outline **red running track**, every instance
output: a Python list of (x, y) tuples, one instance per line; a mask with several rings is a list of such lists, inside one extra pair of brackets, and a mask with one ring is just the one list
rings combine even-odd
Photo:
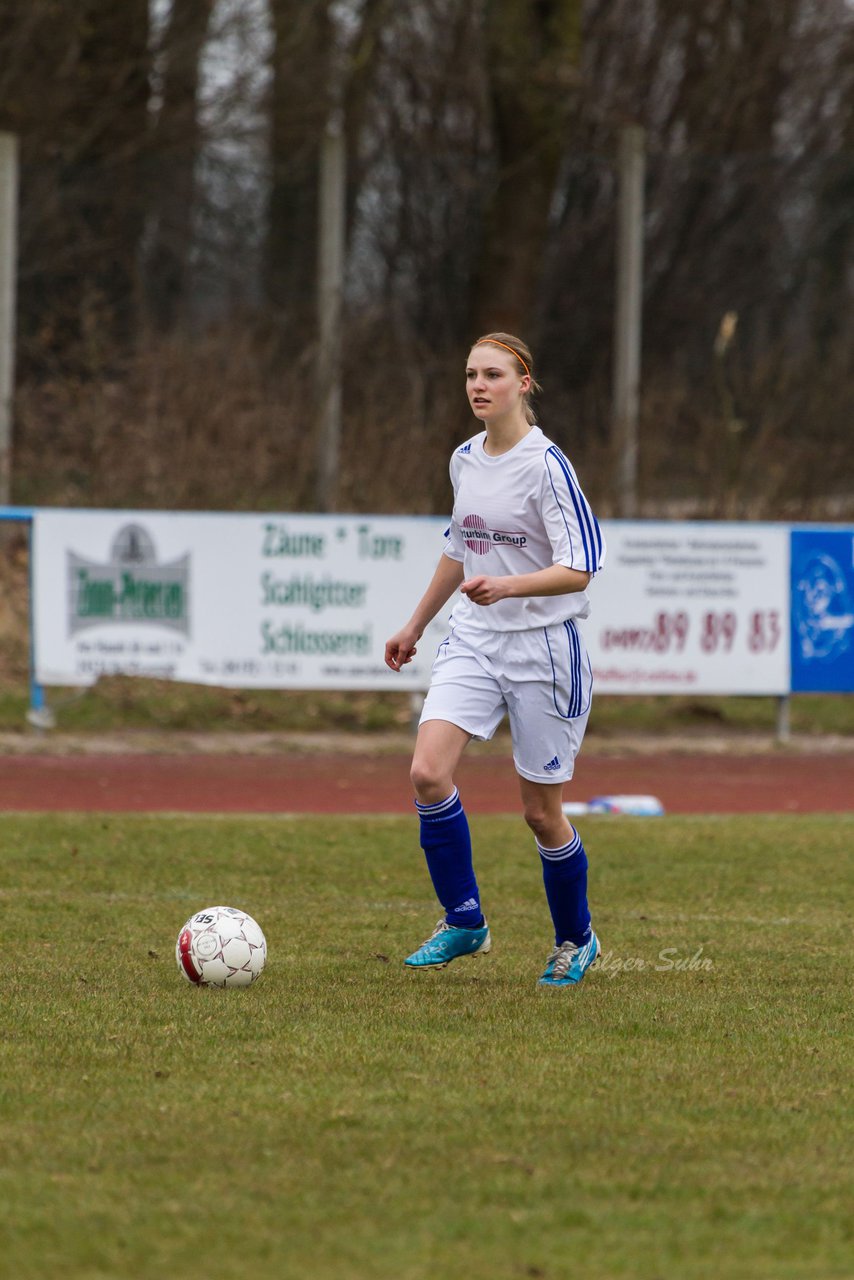
[[(68, 756), (16, 755), (0, 757), (0, 811), (92, 811), (250, 813), (412, 813), (412, 795), (408, 777), (408, 755), (305, 754), (238, 755), (200, 754), (162, 755), (141, 754)], [(839, 812), (854, 810), (854, 754), (770, 754), (751, 756), (673, 753), (660, 755), (609, 756), (592, 754), (579, 760), (574, 782), (565, 788), (565, 800), (586, 801), (599, 794), (636, 793), (656, 795), (668, 813)], [(509, 757), (472, 755), (463, 761), (458, 783), (470, 813), (518, 812), (519, 805), (515, 774)]]

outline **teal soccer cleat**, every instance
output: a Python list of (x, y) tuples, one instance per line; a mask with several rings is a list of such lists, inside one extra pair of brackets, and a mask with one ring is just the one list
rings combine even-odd
[(557, 987), (564, 987), (580, 983), (586, 972), (595, 962), (600, 955), (601, 947), (596, 934), (592, 933), (589, 942), (581, 946), (568, 941), (556, 946), (549, 957), (544, 971), (537, 985)]
[(457, 957), (489, 953), (491, 947), (491, 939), (489, 929), (485, 919), (482, 927), (471, 929), (451, 926), (445, 920), (440, 920), (431, 936), (412, 954), (404, 962), (405, 966), (415, 969), (434, 968), (444, 967)]

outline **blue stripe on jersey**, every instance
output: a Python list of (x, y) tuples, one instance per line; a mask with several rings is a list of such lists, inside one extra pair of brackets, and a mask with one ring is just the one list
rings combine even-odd
[[(563, 474), (575, 512), (584, 550), (585, 566), (586, 572), (592, 572), (592, 553), (593, 549), (592, 534), (589, 522), (583, 510), (577, 485), (574, 481), (573, 473), (567, 459), (556, 446), (551, 446), (547, 451), (546, 457), (554, 458)], [(560, 500), (550, 468), (550, 475), (554, 494), (560, 506)]]
[[(567, 458), (557, 446), (552, 446), (548, 452), (553, 454), (563, 470), (584, 538), (586, 532), (589, 538), (590, 559), (587, 568), (590, 573), (596, 572), (600, 566), (602, 550), (602, 538), (598, 523), (579, 485), (572, 467)], [(585, 549), (589, 545), (585, 539)]]
[[(585, 570), (590, 573), (594, 573), (599, 569), (602, 550), (602, 539), (599, 525), (578, 483), (570, 463), (557, 446), (553, 445), (546, 452), (546, 457), (552, 456), (557, 462), (565, 478), (580, 530), (585, 554)], [(549, 468), (549, 473), (556, 499), (560, 507), (560, 500)]]
[[(564, 522), (570, 546), (570, 552), (574, 560), (574, 552), (572, 532), (562, 504), (556, 488), (551, 468), (549, 464), (548, 456), (551, 450), (547, 450), (546, 455), (546, 464), (553, 493)], [(584, 535), (582, 530), (582, 540)]]

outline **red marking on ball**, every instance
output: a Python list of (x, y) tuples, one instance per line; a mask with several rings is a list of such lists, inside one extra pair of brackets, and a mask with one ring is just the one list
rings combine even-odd
[(201, 973), (197, 970), (190, 953), (192, 941), (192, 931), (187, 927), (181, 933), (178, 945), (180, 958), (184, 971), (191, 982), (197, 984), (201, 983)]

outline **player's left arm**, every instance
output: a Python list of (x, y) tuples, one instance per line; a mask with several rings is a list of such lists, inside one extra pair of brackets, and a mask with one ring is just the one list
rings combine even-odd
[(554, 564), (546, 568), (525, 574), (501, 576), (480, 575), (464, 581), (459, 589), (478, 605), (491, 605), (503, 599), (538, 596), (550, 596), (576, 593), (586, 590), (591, 577), (589, 573), (571, 568), (561, 564)]
[(553, 444), (546, 452), (539, 497), (540, 511), (545, 529), (552, 547), (552, 563), (588, 574), (588, 581), (603, 568), (606, 556), (605, 541), (598, 521), (582, 490), (569, 459)]

